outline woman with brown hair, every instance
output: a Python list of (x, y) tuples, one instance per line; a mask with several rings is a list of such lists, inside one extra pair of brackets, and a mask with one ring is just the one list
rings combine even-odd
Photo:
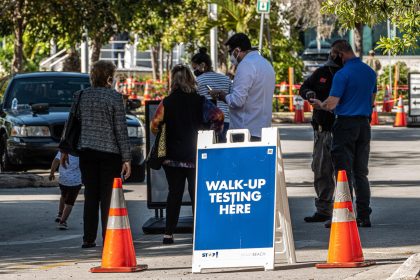
[(197, 93), (197, 87), (195, 79), (190, 69), (184, 65), (176, 65), (171, 72), (171, 82), (169, 95), (163, 99), (158, 107), (151, 124), (152, 133), (157, 134), (162, 124), (166, 124), (166, 157), (163, 166), (169, 187), (166, 210), (166, 225), (165, 234), (163, 240), (163, 244), (171, 244), (174, 242), (173, 237), (173, 233), (178, 221), (186, 179), (188, 183), (188, 189), (194, 210), (195, 172), (197, 137), (198, 131), (208, 125), (218, 133), (222, 131), (224, 118), (223, 113), (211, 102)]
[[(81, 131), (78, 146), (82, 179), (85, 188), (84, 193), (85, 199), (83, 220), (84, 224), (83, 248), (95, 247), (98, 224), (98, 212), (99, 206), (101, 211), (102, 235), (104, 241), (112, 191), (113, 179), (123, 175), (127, 179), (131, 173), (131, 154), (124, 107), (122, 95), (112, 88), (113, 79), (116, 67), (111, 62), (99, 61), (92, 65), (90, 76), (92, 87), (75, 93), (75, 101), (80, 97), (79, 105), (76, 111), (76, 101), (71, 108), (81, 122)], [(61, 164), (66, 167), (69, 151), (61, 149)]]

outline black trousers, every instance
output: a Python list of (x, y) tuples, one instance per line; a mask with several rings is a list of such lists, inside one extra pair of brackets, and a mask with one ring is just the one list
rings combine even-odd
[(368, 173), (368, 165), (370, 149), (371, 130), (369, 117), (340, 117), (335, 120), (333, 128), (333, 134), (332, 155), (335, 171), (346, 170), (350, 188), (352, 194), (355, 189), (357, 217), (362, 218), (369, 217), (372, 211), (370, 207), (370, 199), (371, 195), (369, 182), (367, 177)]
[(83, 218), (84, 224), (84, 232), (83, 241), (91, 243), (96, 240), (99, 216), (99, 207), (101, 211), (102, 233), (103, 240), (105, 240), (105, 236), (109, 211), (113, 182), (114, 178), (119, 178), (122, 166), (122, 160), (120, 155), (96, 151), (91, 150), (81, 151), (80, 158), (80, 166), (82, 177), (82, 181), (85, 186), (84, 197), (85, 195), (84, 212)]
[(169, 192), (167, 197), (166, 216), (166, 225), (165, 234), (169, 235), (173, 234), (178, 222), (186, 180), (187, 180), (188, 184), (188, 189), (194, 212), (195, 185), (195, 168), (172, 167), (168, 166), (164, 166), (164, 169), (168, 183), (169, 187)]
[(314, 130), (314, 144), (312, 165), (311, 166), (314, 173), (314, 186), (317, 196), (315, 200), (315, 205), (318, 213), (328, 216), (332, 216), (333, 204), (333, 200), (335, 187), (333, 162), (331, 156), (332, 134), (330, 131), (324, 131)]

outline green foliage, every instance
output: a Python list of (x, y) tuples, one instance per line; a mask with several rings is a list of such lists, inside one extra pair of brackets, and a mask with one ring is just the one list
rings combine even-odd
[(3, 76), (11, 74), (10, 73), (13, 56), (13, 41), (10, 35), (6, 39), (6, 46), (5, 48), (1, 47), (0, 50), (0, 76)]
[(418, 39), (420, 36), (420, 2), (417, 0), (326, 0), (323, 4), (322, 11), (323, 13), (336, 15), (342, 28), (347, 29), (354, 29), (356, 25), (361, 23), (366, 24), (372, 27), (373, 25), (384, 22), (389, 18), (392, 24), (396, 26), (403, 35), (402, 37), (397, 37), (390, 39), (385, 37), (381, 37), (376, 49), (382, 49), (384, 53), (398, 54), (410, 49), (418, 48)]
[[(394, 88), (394, 83), (395, 65), (398, 65), (399, 73), (399, 78), (398, 85), (407, 85), (408, 83), (408, 74), (410, 71), (405, 62), (398, 61), (398, 62), (390, 66), (388, 65), (382, 69), (384, 70), (383, 71), (381, 75), (379, 75), (378, 80), (378, 85), (382, 89), (378, 92), (377, 96), (377, 100), (383, 100), (384, 90), (386, 85), (389, 85), (389, 73), (391, 68), (392, 85)], [(399, 94), (403, 95), (405, 99), (407, 96), (407, 91), (401, 91), (400, 89)]]

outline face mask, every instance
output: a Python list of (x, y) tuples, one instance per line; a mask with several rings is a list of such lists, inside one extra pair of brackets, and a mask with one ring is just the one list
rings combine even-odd
[(194, 75), (197, 77), (204, 73), (205, 72), (198, 70), (200, 69), (195, 69), (194, 71)]
[(239, 55), (239, 52), (238, 54), (235, 58), (234, 53), (233, 51), (232, 54), (230, 56), (230, 60), (231, 64), (236, 66), (236, 65), (240, 64), (239, 63), (237, 59)]
[(338, 53), (337, 55), (333, 61), (334, 61), (334, 63), (340, 67), (344, 66), (343, 65), (343, 63), (342, 59)]

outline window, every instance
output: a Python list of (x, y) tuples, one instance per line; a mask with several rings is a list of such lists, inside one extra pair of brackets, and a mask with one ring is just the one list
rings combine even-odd
[(9, 93), (5, 102), (5, 108), (10, 108), (13, 99), (16, 98), (19, 105), (27, 104), (30, 105), (38, 103), (48, 103), (50, 107), (70, 107), (73, 102), (73, 94), (77, 91), (89, 87), (90, 83), (88, 78), (68, 77), (32, 77), (30, 78), (18, 78), (13, 81)]

